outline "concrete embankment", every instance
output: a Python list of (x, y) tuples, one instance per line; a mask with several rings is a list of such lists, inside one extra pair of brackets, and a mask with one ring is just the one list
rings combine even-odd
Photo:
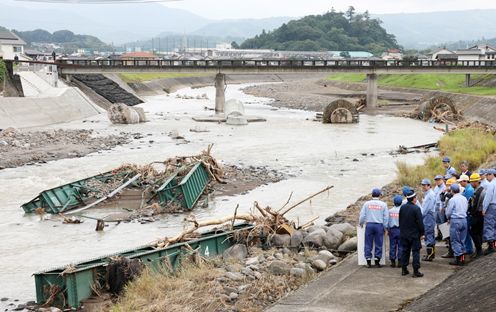
[[(207, 75), (209, 76), (187, 77), (182, 77), (162, 79), (144, 82), (130, 82), (129, 86), (140, 96), (158, 95), (164, 92), (169, 93), (174, 92), (182, 88), (190, 87), (195, 88), (210, 86), (214, 86), (215, 75)], [(256, 83), (267, 82), (278, 82), (291, 81), (305, 79), (318, 79), (326, 76), (317, 73), (315, 74), (238, 74), (226, 75), (226, 84)]]
[[(463, 94), (429, 90), (394, 87), (387, 87), (381, 86), (379, 89), (384, 90), (413, 93), (419, 93), (425, 100), (433, 96), (442, 95), (449, 97), (453, 100), (458, 110), (463, 112), (465, 117), (471, 120), (477, 120), (492, 125), (496, 125), (496, 97), (482, 96)], [(357, 91), (366, 91), (367, 85), (363, 83), (351, 83), (336, 81), (328, 81), (328, 84), (343, 89)]]
[(91, 102), (81, 91), (74, 88), (67, 88), (61, 95), (52, 97), (33, 97), (29, 98), (23, 97), (0, 97), (0, 129), (9, 127), (22, 128), (36, 127), (76, 120), (96, 115), (104, 111)]

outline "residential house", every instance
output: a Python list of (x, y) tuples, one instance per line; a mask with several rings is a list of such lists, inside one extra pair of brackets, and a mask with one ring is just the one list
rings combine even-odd
[(445, 48), (441, 48), (434, 51), (431, 56), (430, 59), (434, 61), (456, 61), (458, 58), (457, 54), (454, 52)]
[(496, 61), (496, 48), (490, 46), (486, 44), (481, 44), (465, 49), (460, 49), (455, 52), (458, 56), (458, 60), (468, 62), (469, 65), (474, 65), (480, 61)]
[(123, 64), (131, 66), (136, 65), (146, 65), (147, 61), (155, 61), (160, 59), (161, 58), (157, 56), (151, 52), (128, 52), (128, 53), (121, 54), (120, 59), (124, 61)]
[(390, 49), (386, 51), (388, 52), (382, 53), (384, 54), (380, 57), (384, 60), (402, 60), (403, 56), (403, 55), (399, 49)]
[(29, 60), (24, 54), (24, 46), (27, 44), (23, 40), (14, 33), (9, 31), (0, 31), (0, 58), (7, 60), (13, 60), (17, 57), (20, 60)]

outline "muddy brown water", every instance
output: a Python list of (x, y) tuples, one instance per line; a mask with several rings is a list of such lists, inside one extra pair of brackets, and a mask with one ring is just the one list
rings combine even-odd
[[(214, 107), (215, 90), (211, 87), (179, 90), (176, 94), (199, 95), (206, 92), (211, 100), (185, 100), (176, 98), (175, 94), (149, 97), (140, 106), (144, 108), (150, 121), (140, 125), (111, 125), (104, 114), (85, 120), (50, 127), (53, 128), (94, 128), (104, 135), (122, 131), (143, 133), (144, 137), (124, 146), (74, 159), (64, 159), (34, 166), (27, 166), (0, 171), (0, 297), (6, 297), (10, 300), (0, 304), (3, 308), (15, 298), (23, 302), (35, 299), (34, 279), (31, 273), (112, 253), (142, 245), (161, 237), (172, 235), (182, 230), (184, 215), (167, 215), (156, 222), (147, 224), (132, 223), (111, 224), (102, 232), (95, 232), (95, 221), (87, 220), (82, 224), (63, 224), (58, 217), (48, 216), (42, 221), (38, 215), (24, 215), (20, 205), (32, 199), (42, 190), (110, 170), (126, 162), (146, 163), (179, 155), (195, 155), (212, 143), (214, 156), (226, 163), (248, 166), (265, 166), (285, 173), (290, 177), (280, 182), (261, 186), (243, 195), (210, 199), (208, 208), (196, 208), (193, 213), (200, 219), (215, 218), (232, 214), (238, 203), (240, 212), (248, 212), (256, 200), (262, 205), (282, 206), (293, 190), (292, 203), (329, 185), (335, 188), (292, 211), (289, 216), (302, 224), (316, 216), (320, 216), (319, 222), (324, 224), (324, 218), (342, 209), (373, 188), (391, 182), (395, 176), (395, 161), (402, 160), (414, 164), (422, 162), (426, 154), (412, 154), (394, 157), (388, 154), (400, 145), (413, 146), (434, 142), (442, 135), (430, 125), (417, 121), (390, 117), (360, 115), (360, 124), (340, 125), (325, 125), (311, 121), (315, 113), (285, 109), (275, 109), (267, 105), (271, 100), (245, 95), (239, 90), (247, 85), (228, 86), (226, 99), (236, 98), (246, 103), (246, 114), (264, 116), (268, 122), (254, 123), (244, 126), (230, 126), (223, 124), (193, 122), (191, 117), (197, 115), (205, 116), (213, 113), (203, 107)], [(112, 204), (110, 208), (87, 210), (86, 215), (101, 216), (125, 211)], [(187, 140), (174, 140), (169, 135), (170, 131), (177, 133)], [(190, 132), (190, 129), (205, 130), (209, 132)]]

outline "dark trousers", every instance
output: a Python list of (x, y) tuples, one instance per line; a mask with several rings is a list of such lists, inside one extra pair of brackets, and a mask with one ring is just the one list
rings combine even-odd
[(395, 259), (401, 260), (402, 252), (401, 246), (400, 243), (400, 231), (399, 227), (394, 227), (396, 228), (390, 228), (388, 232), (389, 232), (390, 249), (390, 253), (389, 256), (390, 260), (397, 260)]
[(402, 255), (401, 260), (402, 267), (406, 268), (409, 264), (410, 257), (410, 253), (412, 253), (412, 265), (415, 271), (420, 268), (420, 254), (421, 244), (420, 237), (415, 238), (403, 237), (399, 239), (400, 241), (402, 251)]
[(484, 217), (478, 213), (478, 215), (470, 217), (472, 218), (471, 223), (469, 228), (470, 230), (470, 234), (474, 243), (476, 251), (481, 254), (482, 250), (483, 236), (482, 238), (483, 233)]
[(365, 231), (365, 243), (364, 252), (366, 260), (372, 260), (372, 247), (374, 244), (375, 250), (375, 259), (382, 259), (382, 252), (384, 233), (384, 227), (382, 223), (367, 223)]

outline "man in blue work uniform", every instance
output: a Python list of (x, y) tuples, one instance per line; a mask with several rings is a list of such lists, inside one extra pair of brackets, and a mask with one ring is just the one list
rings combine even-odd
[(487, 169), (486, 171), (487, 187), (485, 192), (485, 196), (483, 202), (483, 206), (482, 213), (484, 217), (483, 236), (484, 241), (487, 242), (488, 246), (487, 251), (486, 249), (485, 254), (489, 254), (495, 251), (496, 247), (495, 245), (496, 235), (496, 178), (495, 180), (496, 169)]
[(427, 252), (423, 260), (426, 261), (432, 261), (435, 257), (435, 230), (436, 222), (435, 199), (435, 195), (431, 188), (431, 183), (429, 179), (423, 179), (421, 183), (422, 189), (424, 196), (421, 207), (422, 214), (425, 233), (425, 241)]
[(384, 233), (388, 225), (388, 213), (387, 204), (379, 199), (381, 191), (375, 187), (372, 191), (372, 200), (365, 202), (361, 210), (359, 220), (359, 224), (362, 228), (366, 222), (365, 235), (365, 243), (364, 252), (368, 267), (371, 268), (372, 252), (372, 245), (375, 244), (375, 265), (380, 268), (380, 260), (382, 257), (382, 252)]
[(407, 188), (408, 189), (404, 189), (404, 194), (408, 201), (400, 209), (399, 217), (400, 231), (400, 242), (402, 250), (402, 275), (404, 276), (410, 274), (407, 268), (409, 264), (410, 254), (412, 251), (413, 257), (412, 265), (414, 270), (413, 277), (421, 277), (424, 275), (419, 271), (420, 267), (420, 260), (421, 238), (424, 234), (424, 228), (421, 210), (416, 204), (417, 202), (415, 190)]
[(446, 214), (450, 227), (450, 240), (455, 258), (455, 260), (449, 262), (450, 265), (464, 265), (465, 261), (465, 241), (467, 233), (467, 217), (468, 203), (467, 199), (460, 194), (460, 186), (456, 183), (450, 186), (453, 196), (449, 201), (446, 210)]
[[(469, 184), (470, 180), (470, 177), (466, 175), (462, 174), (458, 180), (459, 184), (464, 188), (462, 195), (463, 196), (469, 201), (472, 197), (475, 191), (474, 190), (471, 184)], [(474, 253), (473, 243), (472, 242), (472, 238), (470, 235), (471, 220), (471, 216), (467, 213), (467, 228), (468, 230), (467, 235), (465, 241), (465, 248), (466, 254), (471, 255)]]
[[(441, 214), (442, 204), (443, 204), (441, 200), (441, 193), (443, 193), (446, 187), (444, 181), (444, 180), (442, 175), (436, 175), (434, 179), (435, 183), (435, 185), (433, 189), (435, 200), (434, 207), (435, 205), (436, 217), (436, 221), (437, 225), (444, 223), (444, 214)], [(437, 239), (440, 241), (442, 240), (442, 236), (441, 231), (438, 231), (438, 235)]]
[(403, 198), (399, 195), (394, 195), (393, 200), (394, 208), (389, 209), (389, 213), (388, 230), (390, 246), (390, 255), (391, 267), (396, 267), (396, 260), (398, 260), (398, 266), (400, 266), (401, 261), (401, 257), (402, 251), (401, 253), (400, 237), (399, 218), (399, 214), (400, 208), (402, 204)]
[(470, 177), (470, 182), (472, 186), (475, 190), (474, 194), (469, 201), (469, 205), (468, 214), (471, 219), (471, 223), (469, 227), (469, 232), (473, 240), (475, 246), (476, 252), (474, 258), (480, 257), (483, 253), (482, 252), (482, 247), (483, 237), (482, 239), (484, 218), (482, 215), (482, 210), (484, 195), (484, 189), (481, 185), (480, 179), (480, 175), (477, 173), (473, 173)]
[(449, 157), (444, 157), (442, 160), (443, 166), (445, 169), (445, 178), (448, 179), (456, 175), (456, 169), (451, 166)]
[(486, 176), (487, 170), (488, 169), (480, 169), (479, 173), (481, 180), (481, 186), (485, 189), (487, 189), (489, 183)]

